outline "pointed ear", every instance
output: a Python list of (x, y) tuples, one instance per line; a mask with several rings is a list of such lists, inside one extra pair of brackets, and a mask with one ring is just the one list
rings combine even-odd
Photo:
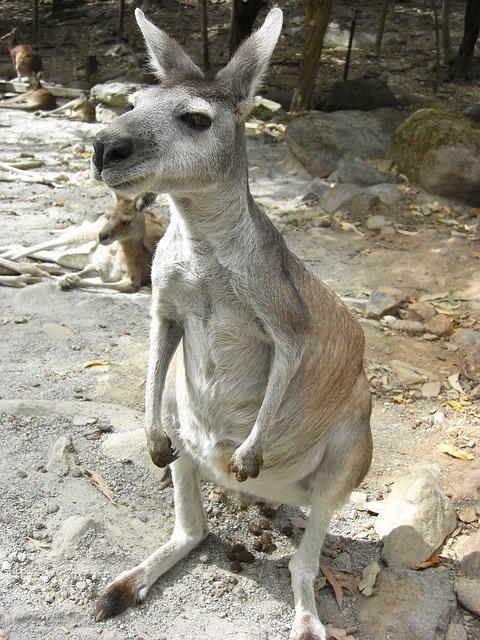
[(191, 59), (177, 42), (165, 32), (159, 29), (147, 19), (142, 11), (138, 7), (135, 11), (135, 18), (145, 40), (147, 48), (149, 54), (150, 64), (157, 77), (160, 81), (171, 75), (178, 75), (192, 77), (203, 78), (203, 74), (201, 70)]
[(153, 205), (157, 197), (157, 193), (149, 193), (142, 194), (137, 197), (135, 205), (137, 210), (141, 211), (144, 209)]
[(268, 64), (281, 32), (283, 17), (282, 9), (274, 8), (269, 12), (263, 25), (242, 43), (226, 67), (219, 72), (216, 77), (219, 82), (227, 84), (233, 93), (237, 109), (242, 116), (246, 117), (251, 109), (255, 95), (261, 85), (264, 76), (267, 70)]

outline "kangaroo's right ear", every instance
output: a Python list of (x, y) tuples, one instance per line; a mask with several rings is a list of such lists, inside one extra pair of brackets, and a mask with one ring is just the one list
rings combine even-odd
[(176, 41), (165, 32), (159, 29), (145, 17), (144, 13), (138, 8), (135, 11), (135, 17), (145, 40), (149, 55), (150, 63), (157, 77), (160, 81), (171, 75), (178, 75), (186, 77), (204, 78), (203, 74), (201, 70), (191, 59), (188, 55)]
[(136, 206), (137, 210), (141, 211), (147, 207), (153, 205), (157, 197), (157, 193), (144, 193), (137, 197)]

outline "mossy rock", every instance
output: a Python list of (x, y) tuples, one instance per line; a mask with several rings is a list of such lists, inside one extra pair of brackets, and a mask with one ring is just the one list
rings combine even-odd
[(392, 137), (390, 145), (391, 157), (400, 169), (411, 180), (431, 193), (464, 202), (473, 206), (480, 206), (480, 125), (462, 116), (443, 110), (423, 109), (416, 112), (398, 126)]

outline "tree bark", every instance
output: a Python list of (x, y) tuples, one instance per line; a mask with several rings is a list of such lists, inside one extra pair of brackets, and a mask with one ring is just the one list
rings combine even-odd
[(449, 77), (455, 81), (466, 79), (473, 57), (476, 42), (480, 32), (480, 4), (479, 0), (467, 0), (465, 15), (464, 32), (457, 56), (454, 61), (451, 72)]
[(305, 0), (306, 18), (305, 38), (300, 61), (298, 85), (294, 91), (290, 108), (290, 112), (297, 112), (310, 109), (312, 105), (314, 88), (319, 67), (324, 36), (328, 26), (331, 10), (333, 6), (334, 0)]
[(201, 20), (200, 18), (201, 38), (202, 66), (203, 72), (205, 73), (209, 72), (211, 68), (209, 56), (208, 28), (208, 0), (200, 0), (200, 12)]
[(232, 5), (230, 24), (229, 41), (228, 45), (230, 58), (243, 40), (250, 35), (257, 15), (259, 11), (265, 4), (265, 0), (233, 0)]
[(448, 62), (453, 59), (453, 55), (451, 46), (450, 33), (450, 0), (443, 0), (442, 3), (441, 14), (442, 36), (442, 53), (444, 62)]

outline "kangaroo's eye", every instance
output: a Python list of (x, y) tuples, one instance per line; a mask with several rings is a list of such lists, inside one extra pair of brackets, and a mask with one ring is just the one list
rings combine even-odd
[(180, 120), (186, 124), (193, 129), (201, 131), (207, 129), (211, 126), (212, 122), (211, 118), (205, 114), (199, 113), (186, 113), (180, 116)]

